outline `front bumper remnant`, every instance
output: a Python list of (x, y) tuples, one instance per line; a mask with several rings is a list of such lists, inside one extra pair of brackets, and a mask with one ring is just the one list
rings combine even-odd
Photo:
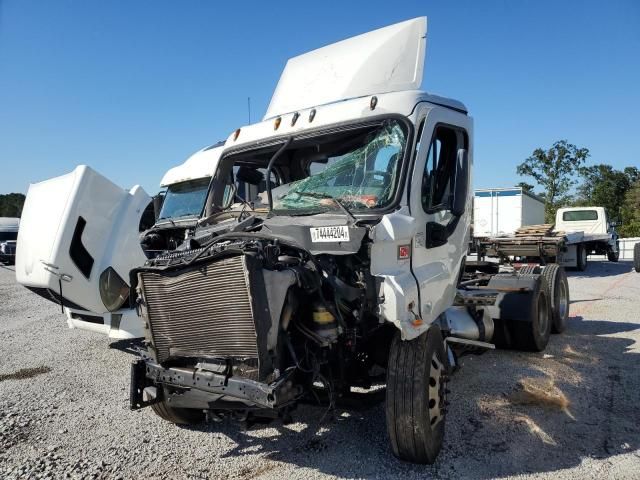
[(138, 360), (132, 364), (131, 373), (130, 405), (131, 409), (141, 409), (160, 399), (144, 400), (144, 389), (149, 386), (160, 386), (189, 391), (198, 391), (200, 399), (203, 394), (210, 396), (210, 408), (216, 408), (216, 404), (222, 402), (242, 402), (258, 408), (271, 409), (278, 409), (292, 403), (302, 394), (302, 388), (293, 385), (291, 378), (294, 371), (286, 372), (275, 381), (269, 384), (237, 376), (231, 376), (201, 369), (180, 367), (165, 368), (148, 360)]

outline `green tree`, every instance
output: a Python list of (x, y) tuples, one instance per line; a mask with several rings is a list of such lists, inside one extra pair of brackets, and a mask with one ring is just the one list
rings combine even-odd
[(621, 221), (621, 207), (624, 203), (626, 194), (635, 179), (637, 179), (637, 169), (634, 167), (628, 167), (623, 171), (615, 170), (611, 165), (603, 164), (580, 168), (580, 173), (583, 178), (583, 182), (578, 188), (578, 204), (581, 205), (601, 206), (606, 208), (610, 218), (615, 221)]
[(519, 182), (516, 186), (521, 188), (525, 191), (528, 192), (533, 193), (534, 186), (526, 182)]
[(575, 179), (580, 168), (589, 156), (589, 150), (585, 148), (579, 148), (563, 139), (554, 143), (552, 147), (547, 150), (540, 148), (535, 149), (531, 156), (527, 158), (524, 162), (517, 166), (518, 175), (532, 178), (543, 191), (542, 196), (545, 200), (545, 220), (549, 223), (553, 223), (556, 210), (561, 206), (568, 203), (571, 199), (570, 191), (577, 182)]
[(619, 231), (621, 237), (640, 237), (640, 178), (630, 187), (625, 196), (624, 203), (620, 210), (622, 222)]
[(21, 215), (25, 199), (25, 195), (18, 193), (11, 193), (7, 194), (0, 194), (0, 217), (20, 217)]

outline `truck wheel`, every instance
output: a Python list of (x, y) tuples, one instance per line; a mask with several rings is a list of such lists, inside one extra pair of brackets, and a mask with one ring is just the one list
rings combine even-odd
[(186, 425), (192, 425), (202, 423), (204, 420), (204, 415), (201, 410), (184, 408), (176, 408), (169, 406), (164, 399), (159, 402), (151, 405), (152, 410), (162, 419), (175, 424)]
[(640, 272), (640, 242), (634, 245), (634, 253), (633, 258), (634, 262), (634, 268), (636, 272)]
[(544, 276), (540, 276), (536, 288), (526, 294), (528, 298), (522, 300), (520, 317), (525, 320), (513, 320), (510, 324), (510, 329), (512, 345), (516, 350), (531, 351), (543, 351), (546, 347), (550, 335), (552, 322), (550, 305), (547, 282)]
[(607, 253), (608, 261), (613, 262), (618, 262), (619, 258), (619, 242), (616, 242), (616, 251), (611, 250), (611, 249), (607, 251)]
[(518, 274), (524, 275), (525, 274), (539, 274), (540, 272), (540, 267), (537, 265), (525, 265), (518, 270)]
[(585, 271), (587, 267), (588, 260), (587, 251), (584, 245), (580, 244), (577, 247), (577, 270), (580, 271)]
[(548, 287), (548, 297), (550, 301), (551, 317), (552, 315), (551, 330), (552, 333), (561, 333), (566, 330), (567, 323), (569, 312), (569, 288), (566, 273), (563, 268), (556, 264), (552, 264), (546, 266), (542, 272), (542, 276), (546, 279)]
[(400, 332), (396, 332), (390, 350), (387, 370), (386, 409), (386, 422), (393, 453), (398, 459), (421, 464), (434, 462), (442, 446), (444, 434), (446, 409), (445, 393), (446, 373), (448, 363), (441, 334), (438, 327), (432, 326), (429, 330), (417, 338), (409, 341), (401, 341)]

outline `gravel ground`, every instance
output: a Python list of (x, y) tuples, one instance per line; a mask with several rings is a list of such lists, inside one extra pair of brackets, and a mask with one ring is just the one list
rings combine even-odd
[[(363, 394), (364, 406), (358, 410), (338, 411), (334, 420), (322, 420), (325, 409), (302, 405), (294, 415), (295, 423), (285, 426), (278, 422), (243, 431), (234, 422), (183, 428), (163, 422), (149, 409), (133, 412), (128, 409), (129, 364), (134, 357), (127, 342), (111, 343), (105, 338), (92, 333), (69, 329), (58, 308), (16, 284), (11, 268), (0, 266), (0, 472), (0, 478), (231, 478), (235, 479), (304, 478), (555, 478), (640, 478), (640, 317), (640, 274), (633, 273), (629, 262), (614, 264), (594, 260), (586, 273), (570, 272), (571, 316), (567, 333), (553, 336), (545, 353), (535, 354), (501, 351), (463, 358), (462, 367), (450, 384), (451, 398), (444, 449), (434, 466), (416, 466), (397, 461), (391, 454), (386, 437), (383, 404), (374, 400), (380, 395)], [(513, 402), (521, 378), (543, 378), (554, 385), (571, 401), (567, 409)]]

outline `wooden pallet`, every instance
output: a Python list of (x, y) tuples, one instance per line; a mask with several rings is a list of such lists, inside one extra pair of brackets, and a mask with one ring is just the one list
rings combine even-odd
[(531, 225), (523, 227), (517, 229), (515, 233), (515, 237), (545, 236), (550, 236), (552, 230), (554, 225), (552, 224), (542, 224), (540, 225)]

